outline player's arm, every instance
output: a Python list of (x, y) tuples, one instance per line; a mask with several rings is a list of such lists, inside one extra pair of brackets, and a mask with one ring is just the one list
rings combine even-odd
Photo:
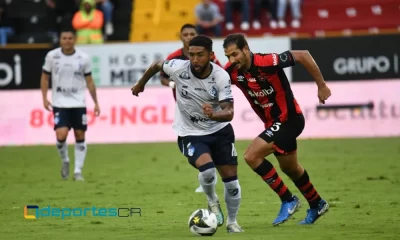
[(94, 111), (96, 116), (100, 115), (100, 110), (98, 102), (97, 95), (96, 87), (94, 81), (92, 77), (91, 71), (91, 63), (89, 57), (87, 57), (85, 62), (84, 69), (84, 74), (86, 82), (86, 84), (90, 94), (95, 105)]
[(228, 73), (224, 71), (218, 77), (216, 84), (218, 90), (218, 94), (219, 104), (222, 111), (214, 112), (210, 104), (203, 104), (203, 110), (206, 115), (212, 120), (220, 122), (228, 122), (232, 120), (234, 116), (234, 104), (232, 92), (231, 87), (231, 81)]
[(49, 78), (51, 74), (52, 68), (52, 56), (48, 53), (45, 58), (45, 60), (44, 64), (42, 68), (42, 72), (41, 76), (40, 85), (42, 94), (43, 104), (45, 108), (46, 109), (50, 111), (51, 111), (51, 103), (48, 101), (47, 96), (48, 89), (49, 83)]
[(161, 71), (164, 63), (164, 60), (158, 60), (154, 62), (146, 69), (146, 70), (144, 74), (138, 82), (137, 84), (143, 87), (144, 87), (151, 78), (157, 73)]
[(291, 51), (290, 51), (296, 61), (297, 62), (301, 63), (311, 75), (316, 83), (318, 87), (318, 96), (321, 103), (325, 103), (325, 99), (326, 101), (331, 95), (330, 89), (328, 88), (321, 72), (317, 64), (309, 52), (310, 51), (304, 50), (293, 50)]

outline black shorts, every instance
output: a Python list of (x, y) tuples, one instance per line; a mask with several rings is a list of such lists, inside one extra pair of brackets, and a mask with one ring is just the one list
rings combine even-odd
[(205, 153), (209, 153), (210, 154), (215, 165), (238, 165), (237, 157), (237, 153), (234, 145), (235, 141), (235, 137), (233, 129), (230, 123), (227, 126), (220, 130), (214, 133), (208, 135), (200, 136), (192, 136), (178, 137), (178, 144), (179, 148), (183, 155), (187, 157), (190, 164), (195, 167), (195, 163), (200, 156)]
[(87, 130), (87, 121), (86, 108), (63, 108), (53, 107), (54, 121), (54, 130), (64, 127), (68, 127), (68, 129), (80, 130), (85, 131)]
[(259, 136), (259, 137), (269, 143), (274, 142), (273, 147), (275, 150), (274, 156), (275, 154), (276, 156), (289, 154), (295, 152), (297, 149), (297, 142), (296, 138), (301, 134), (305, 126), (305, 120), (303, 114), (297, 115), (289, 120), (282, 123), (276, 122), (270, 127), (263, 131)]

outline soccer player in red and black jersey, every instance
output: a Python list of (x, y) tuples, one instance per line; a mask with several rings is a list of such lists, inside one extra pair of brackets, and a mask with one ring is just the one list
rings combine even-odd
[[(181, 48), (175, 51), (168, 55), (166, 60), (177, 59), (185, 60), (189, 60), (189, 43), (191, 39), (198, 35), (196, 31), (196, 27), (194, 25), (190, 24), (185, 24), (181, 27), (181, 31), (180, 38), (183, 44), (183, 48)], [(162, 85), (167, 86), (173, 89), (173, 96), (176, 101), (175, 83), (171, 80), (169, 78), (165, 73), (160, 73), (160, 78)], [(216, 64), (222, 67), (220, 63), (216, 58), (214, 54), (211, 60)]]
[(327, 202), (322, 199), (314, 187), (306, 170), (297, 162), (297, 138), (303, 130), (305, 125), (305, 120), (299, 105), (294, 96), (283, 68), (294, 66), (296, 63), (300, 63), (305, 67), (315, 80), (318, 87), (318, 97), (321, 103), (325, 102), (331, 94), (317, 65), (308, 51), (288, 51), (278, 54), (266, 54), (252, 53), (244, 36), (240, 34), (231, 34), (226, 37), (223, 44), (225, 55), (230, 59), (225, 68), (230, 75), (232, 83), (236, 85), (244, 94), (255, 112), (265, 124), (265, 129), (250, 145), (243, 156), (247, 164), (280, 196), (282, 203), (278, 217), (273, 221), (273, 225), (278, 225), (286, 221), (300, 206), (300, 200), (293, 195), (278, 175), (273, 165), (265, 157), (273, 153), (276, 157), (283, 172), (290, 177), (307, 200), (310, 206), (306, 216), (299, 224), (312, 224), (322, 215), (328, 211), (329, 206)]

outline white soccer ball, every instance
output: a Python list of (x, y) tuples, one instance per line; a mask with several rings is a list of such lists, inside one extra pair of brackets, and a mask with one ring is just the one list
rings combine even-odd
[(214, 235), (217, 230), (218, 226), (217, 219), (216, 215), (207, 209), (199, 209), (195, 211), (194, 211), (189, 218), (188, 224), (191, 232), (196, 235), (205, 236), (210, 236)]

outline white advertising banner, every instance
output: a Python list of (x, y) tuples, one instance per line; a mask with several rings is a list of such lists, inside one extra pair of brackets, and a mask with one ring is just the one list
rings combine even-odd
[[(171, 53), (182, 47), (180, 40), (175, 42), (132, 43), (97, 45), (80, 45), (79, 48), (87, 53), (91, 56), (92, 60), (93, 76), (98, 87), (121, 86), (128, 86), (132, 85), (142, 76), (144, 72), (154, 60), (165, 59)], [(278, 53), (290, 50), (290, 39), (286, 37), (266, 37), (262, 38), (247, 38), (250, 47), (253, 52), (268, 53)], [(224, 66), (227, 62), (222, 45), (224, 39), (215, 39), (213, 45), (213, 49), (217, 58)], [(159, 73), (149, 81), (149, 85), (160, 85)], [(289, 68), (285, 70), (289, 80), (291, 82), (291, 72)]]

